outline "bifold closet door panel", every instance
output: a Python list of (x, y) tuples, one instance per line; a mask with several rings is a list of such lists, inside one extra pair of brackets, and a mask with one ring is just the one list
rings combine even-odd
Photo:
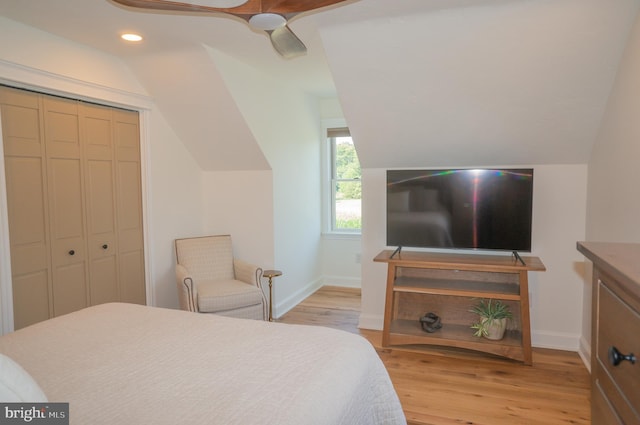
[(51, 225), (51, 250), (53, 277), (53, 315), (57, 316), (81, 309), (89, 305), (87, 286), (88, 274), (83, 194), (84, 190), (77, 102), (65, 99), (45, 97), (43, 102), (44, 111), (46, 150), (47, 154), (49, 213)]
[(18, 329), (50, 318), (50, 271), (48, 241), (44, 203), (45, 192), (43, 187), (42, 164), (38, 158), (5, 158), (5, 163), (9, 212), (9, 224), (14, 312), (14, 328)]
[(146, 303), (142, 209), (141, 174), (141, 168), (138, 112), (114, 110), (114, 122), (116, 153), (116, 179), (119, 264), (119, 276), (121, 301), (142, 304)]
[(51, 306), (51, 280), (49, 246), (49, 222), (47, 210), (45, 152), (42, 134), (39, 96), (34, 93), (0, 86), (0, 103), (2, 122), (2, 136), (4, 144), (4, 157), (8, 214), (15, 330), (49, 318)]
[(86, 192), (85, 190), (88, 242), (90, 304), (95, 305), (120, 300), (118, 286), (118, 263), (117, 252), (115, 183), (112, 108), (86, 104), (80, 106), (81, 127), (84, 146), (84, 155)]

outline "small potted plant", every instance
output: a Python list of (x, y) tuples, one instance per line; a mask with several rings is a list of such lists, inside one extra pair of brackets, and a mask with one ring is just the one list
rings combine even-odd
[(500, 301), (496, 301), (491, 299), (487, 300), (482, 299), (479, 303), (474, 306), (470, 311), (477, 314), (480, 320), (470, 327), (475, 330), (474, 336), (487, 338), (493, 340), (499, 340), (503, 338), (505, 332), (507, 319), (512, 318), (512, 314), (510, 311), (509, 306)]

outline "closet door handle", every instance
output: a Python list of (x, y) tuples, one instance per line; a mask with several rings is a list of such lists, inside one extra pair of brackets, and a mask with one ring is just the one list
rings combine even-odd
[(108, 249), (108, 245), (107, 244), (103, 244), (102, 247), (103, 250), (107, 250)]
[(71, 256), (75, 255), (75, 251), (73, 249), (69, 251), (68, 254)]
[(619, 365), (623, 361), (628, 361), (632, 364), (635, 364), (636, 360), (635, 354), (631, 353), (627, 355), (622, 354), (615, 346), (609, 347), (609, 361), (614, 367)]

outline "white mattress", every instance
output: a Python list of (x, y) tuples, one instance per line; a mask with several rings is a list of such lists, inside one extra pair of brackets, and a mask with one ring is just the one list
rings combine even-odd
[(92, 307), (31, 326), (0, 338), (0, 351), (17, 361), (37, 381), (51, 402), (70, 402), (70, 424), (253, 424), (295, 425), (332, 424), (365, 425), (406, 423), (399, 401), (384, 367), (373, 347), (362, 337), (333, 329), (245, 320), (128, 304), (114, 303)]

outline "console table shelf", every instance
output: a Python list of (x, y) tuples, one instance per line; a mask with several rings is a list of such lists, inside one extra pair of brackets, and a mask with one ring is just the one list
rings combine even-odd
[[(382, 345), (386, 347), (410, 345), (436, 345), (463, 348), (490, 353), (521, 361), (530, 365), (532, 361), (528, 290), (528, 271), (544, 271), (545, 267), (538, 257), (523, 257), (524, 264), (508, 256), (460, 254), (451, 254), (403, 251), (392, 258), (393, 250), (384, 250), (373, 261), (388, 263), (385, 311)], [(470, 325), (477, 321), (477, 316), (469, 311), (479, 298), (501, 300), (511, 308), (513, 318), (504, 338), (498, 341), (475, 337)], [(419, 318), (431, 310), (440, 316), (443, 324), (442, 328), (430, 334), (422, 330)]]
[(430, 278), (409, 278), (400, 276), (396, 278), (394, 285), (394, 291), (401, 292), (411, 292), (428, 294), (449, 295), (464, 296), (480, 298), (490, 298), (506, 300), (518, 300), (520, 296), (519, 293), (519, 286), (493, 282), (485, 282), (480, 286), (475, 282), (464, 280), (446, 280)]

